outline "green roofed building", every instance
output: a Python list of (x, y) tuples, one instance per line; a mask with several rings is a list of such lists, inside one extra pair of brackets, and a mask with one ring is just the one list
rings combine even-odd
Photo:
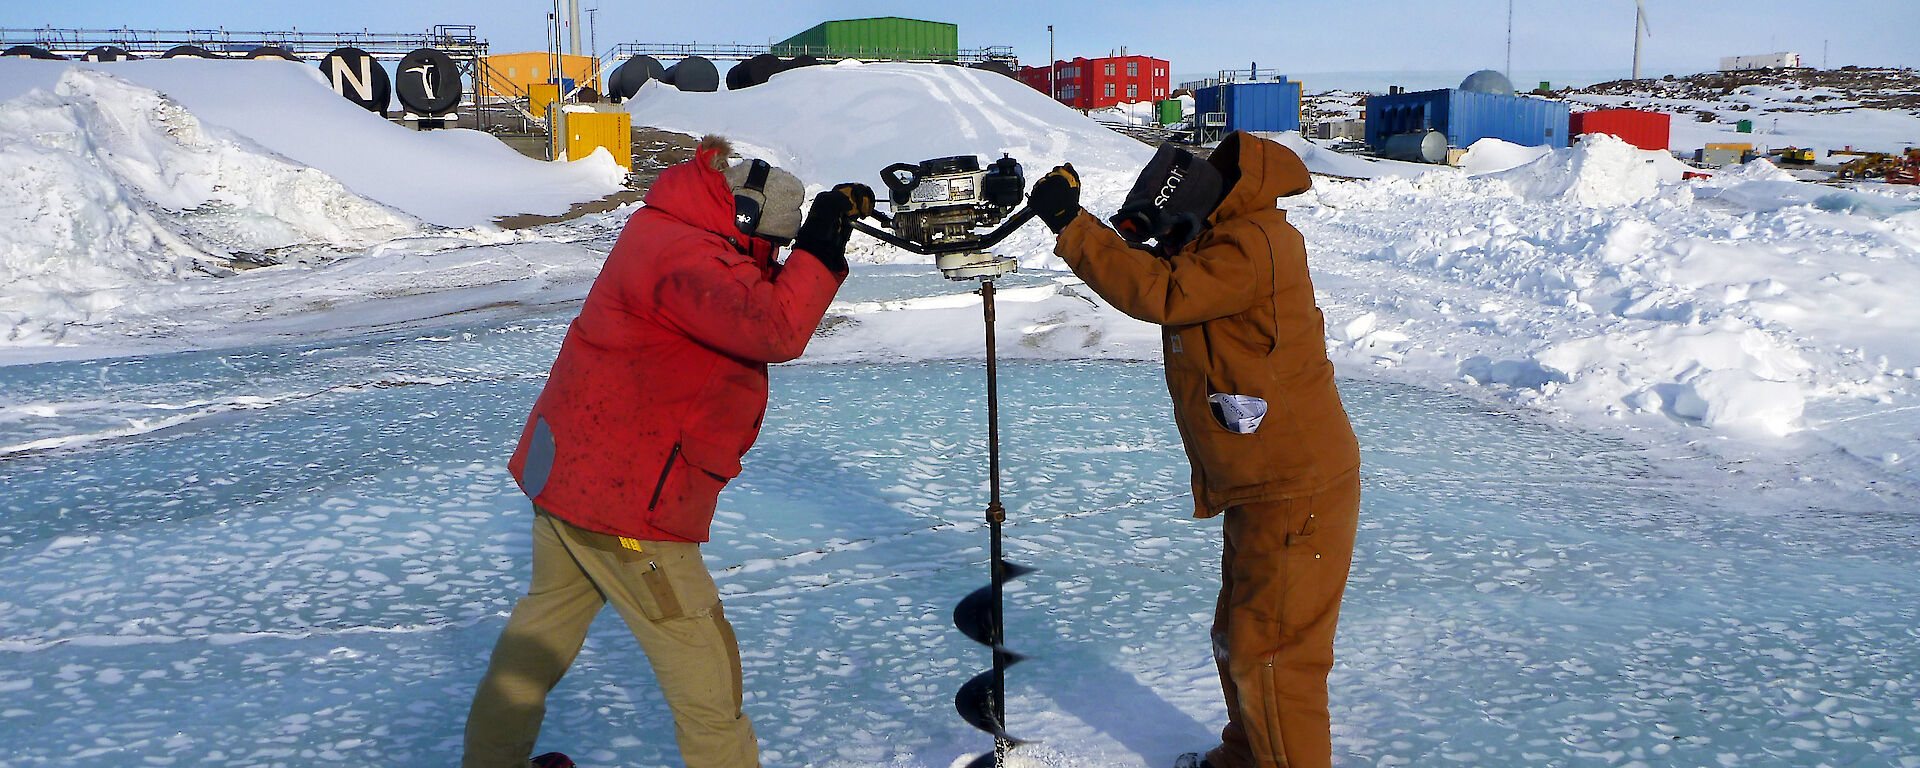
[(908, 60), (957, 60), (959, 55), (957, 24), (917, 20), (898, 17), (878, 17), (824, 22), (772, 46), (770, 52), (778, 56), (810, 55), (825, 60), (846, 58)]

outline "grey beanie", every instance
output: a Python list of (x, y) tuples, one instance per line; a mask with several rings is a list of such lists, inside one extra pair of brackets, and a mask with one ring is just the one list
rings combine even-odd
[(762, 213), (756, 234), (769, 238), (791, 240), (796, 236), (801, 222), (801, 208), (806, 189), (801, 181), (791, 174), (777, 167), (772, 167), (764, 184), (763, 193), (758, 193), (744, 189), (752, 162), (746, 159), (727, 168), (723, 175), (735, 195), (760, 198)]

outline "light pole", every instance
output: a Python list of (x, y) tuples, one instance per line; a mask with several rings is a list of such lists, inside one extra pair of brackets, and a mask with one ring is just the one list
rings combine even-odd
[(604, 91), (600, 78), (601, 63), (597, 46), (597, 36), (595, 32), (595, 15), (599, 9), (596, 7), (587, 9), (589, 32), (589, 54), (593, 57), (592, 76), (596, 91)]
[(1057, 65), (1055, 57), (1054, 40), (1054, 25), (1047, 25), (1049, 36), (1049, 96), (1058, 101), (1059, 95), (1057, 84)]

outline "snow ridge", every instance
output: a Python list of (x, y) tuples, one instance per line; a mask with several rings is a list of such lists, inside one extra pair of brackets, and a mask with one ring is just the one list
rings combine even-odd
[(248, 141), (207, 125), (169, 97), (98, 71), (74, 67), (62, 74), (52, 92), (36, 91), (0, 105), (0, 179), (0, 208), (22, 217), (0, 233), (0, 284), (8, 288), (0, 303), (0, 324), (8, 341), (19, 341), (123, 302), (122, 291), (156, 281), (174, 281), (197, 271), (225, 273), (234, 259), (276, 261), (275, 252), (299, 246), (348, 251), (421, 232), (426, 226), (413, 217), (354, 194), (326, 173), (288, 161)]

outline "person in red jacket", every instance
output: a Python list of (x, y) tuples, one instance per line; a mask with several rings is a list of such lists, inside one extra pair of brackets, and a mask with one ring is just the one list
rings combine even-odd
[[(694, 160), (665, 169), (629, 220), (570, 327), (508, 467), (535, 507), (532, 580), (498, 640), (466, 723), (465, 768), (525, 767), (539, 732), (547, 694), (571, 665), (597, 612), (611, 602), (638, 639), (662, 687), (683, 759), (689, 768), (751, 768), (758, 765), (757, 739), (741, 708), (742, 678), (738, 647), (698, 548), (708, 537), (719, 491), (741, 470), (741, 458), (757, 437), (768, 396), (767, 365), (800, 356), (848, 271), (844, 253), (852, 218), (872, 212), (873, 193), (863, 185), (845, 184), (816, 196), (802, 222), (803, 185), (791, 175), (757, 160), (727, 166), (731, 145), (711, 135), (700, 142)], [(779, 245), (794, 246), (784, 265), (773, 260)]]

